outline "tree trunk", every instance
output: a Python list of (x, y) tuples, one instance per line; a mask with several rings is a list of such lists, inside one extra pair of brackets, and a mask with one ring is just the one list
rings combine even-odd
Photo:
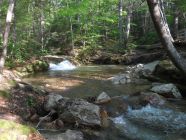
[[(15, 49), (17, 39), (16, 26), (16, 17), (15, 12), (16, 14), (16, 9), (14, 8), (13, 14), (13, 26), (12, 24), (13, 28), (12, 33), (12, 37), (13, 45), (12, 43), (13, 50), (12, 48), (10, 53), (12, 58), (14, 53), (14, 47)], [(16, 0), (15, 3), (14, 7), (15, 7), (16, 7)]]
[(167, 26), (165, 25), (161, 15), (161, 8), (159, 6), (159, 1), (157, 0), (147, 0), (147, 2), (151, 16), (155, 26), (157, 32), (161, 40), (162, 44), (168, 52), (170, 58), (176, 67), (180, 70), (185, 74), (186, 74), (186, 62), (184, 58), (178, 53), (173, 44), (171, 40), (170, 36), (167, 31)]
[(44, 27), (45, 23), (44, 14), (44, 3), (46, 3), (42, 0), (40, 2), (40, 33), (41, 37), (40, 35), (41, 38), (40, 39), (42, 52), (44, 49)]
[(124, 40), (123, 29), (123, 0), (119, 0), (118, 9), (119, 14), (118, 12), (119, 15), (118, 16), (119, 21), (118, 21), (119, 35), (119, 45), (121, 48), (124, 44)]
[(8, 38), (9, 36), (10, 29), (13, 16), (13, 13), (15, 4), (15, 0), (9, 0), (9, 5), (7, 13), (6, 22), (5, 30), (3, 38), (3, 44), (2, 49), (0, 53), (0, 73), (4, 72), (3, 71), (4, 66), (7, 53)]
[(176, 8), (174, 15), (174, 39), (177, 39), (178, 37), (178, 29), (179, 19), (178, 15), (180, 14), (176, 11), (178, 10)]
[(74, 37), (73, 28), (72, 17), (70, 15), (69, 20), (70, 24), (70, 28), (71, 40), (72, 52), (74, 51)]
[[(3, 35), (2, 24), (2, 22), (0, 22), (0, 43), (1, 43)], [(2, 20), (2, 11), (0, 7), (0, 20), (1, 18)], [(3, 0), (0, 0), (0, 6), (1, 8), (2, 6)]]
[(162, 21), (165, 27), (166, 27), (166, 31), (168, 35), (169, 35), (172, 42), (174, 42), (174, 40), (172, 36), (168, 25), (167, 20), (165, 13), (164, 4), (163, 0), (159, 0), (159, 3), (158, 1), (161, 11), (160, 9), (161, 18), (162, 16)]
[(127, 10), (126, 24), (125, 36), (125, 40), (124, 45), (126, 49), (127, 47), (127, 46), (129, 38), (131, 25), (131, 18), (132, 12), (132, 8), (129, 7)]

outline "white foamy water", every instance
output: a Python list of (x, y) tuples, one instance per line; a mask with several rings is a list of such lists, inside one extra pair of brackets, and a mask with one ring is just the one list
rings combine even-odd
[(133, 123), (123, 116), (119, 116), (119, 117), (113, 119), (114, 123), (115, 123), (116, 127), (121, 133), (122, 134), (127, 138), (129, 139), (133, 139), (138, 140), (136, 139), (143, 140), (162, 140), (164, 139), (162, 134), (160, 134), (160, 133), (147, 128), (139, 127), (141, 126), (134, 124), (136, 123)]
[(141, 109), (135, 110), (129, 110), (127, 114), (127, 117), (132, 120), (136, 122), (140, 122), (149, 126), (160, 128), (167, 130), (171, 130), (174, 131), (179, 130), (186, 131), (186, 113), (176, 111), (169, 109), (162, 109), (153, 107), (149, 105), (147, 105)]
[(70, 62), (71, 61), (65, 60), (57, 64), (50, 63), (49, 68), (49, 69), (54, 71), (57, 70), (65, 70), (63, 71), (68, 70), (72, 70), (76, 68), (77, 67)]
[(128, 113), (126, 114), (112, 119), (117, 128), (120, 130), (123, 135), (130, 139), (149, 140), (162, 140), (167, 139), (171, 140), (180, 139), (185, 139), (186, 129), (186, 113), (181, 112), (177, 112), (169, 109), (161, 109), (153, 107), (149, 105), (147, 105), (147, 106), (137, 110), (128, 109)]

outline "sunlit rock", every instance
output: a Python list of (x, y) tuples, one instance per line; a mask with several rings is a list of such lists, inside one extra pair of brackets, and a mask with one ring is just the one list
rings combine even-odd
[(156, 67), (159, 63), (159, 61), (155, 61), (147, 64), (140, 64), (133, 66), (129, 66), (127, 67), (127, 71), (125, 73), (116, 75), (116, 76), (109, 78), (113, 83), (117, 85), (118, 84), (129, 84), (131, 83), (142, 84), (147, 82), (144, 78), (149, 76), (150, 75), (154, 72)]
[(95, 103), (100, 104), (108, 102), (112, 99), (110, 97), (107, 93), (103, 92), (97, 97), (97, 98)]
[(116, 84), (127, 84), (132, 82), (131, 75), (127, 73), (125, 74), (119, 74), (113, 77), (109, 78), (109, 80), (111, 80), (114, 84), (118, 85)]
[(67, 101), (65, 105), (65, 109), (63, 106), (61, 109), (60, 120), (61, 118), (64, 122), (75, 123), (78, 125), (96, 126), (101, 126), (101, 123), (100, 110), (99, 106), (95, 105), (96, 104), (89, 103), (86, 101), (82, 99), (71, 99)]
[(165, 97), (170, 98), (182, 98), (182, 96), (178, 89), (175, 85), (170, 83), (171, 84), (166, 84), (154, 85), (151, 89), (151, 91), (155, 92)]

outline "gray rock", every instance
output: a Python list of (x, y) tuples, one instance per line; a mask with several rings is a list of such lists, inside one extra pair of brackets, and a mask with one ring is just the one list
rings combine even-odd
[(108, 102), (112, 99), (110, 97), (107, 93), (103, 92), (97, 97), (96, 102), (98, 104), (100, 104)]
[(115, 96), (117, 97), (112, 97), (110, 102), (108, 102), (102, 105), (103, 107), (107, 112), (109, 117), (115, 117), (120, 115), (127, 111), (128, 107), (128, 105), (125, 100), (123, 96)]
[(126, 72), (123, 74), (119, 74), (113, 77), (109, 78), (113, 83), (117, 85), (118, 84), (122, 84), (137, 83), (138, 85), (139, 81), (141, 83), (143, 83), (143, 78), (141, 81), (141, 76), (142, 78), (147, 77), (153, 73), (155, 71), (156, 67), (159, 63), (159, 61), (155, 61), (150, 63), (143, 65), (145, 64), (139, 64), (131, 67), (131, 66), (128, 67)]
[(165, 97), (170, 98), (182, 98), (182, 96), (178, 89), (175, 85), (170, 83), (171, 84), (167, 84), (155, 85), (151, 88), (151, 91), (155, 92)]
[(60, 100), (64, 98), (60, 95), (56, 94), (53, 93), (53, 94), (48, 95), (46, 98), (44, 105), (44, 109), (47, 111), (51, 111), (53, 108), (54, 110), (57, 109), (59, 101)]
[(83, 140), (83, 133), (79, 131), (73, 130), (67, 130), (64, 134), (64, 140)]
[(131, 107), (135, 109), (136, 109), (143, 108), (141, 107), (148, 105), (146, 104), (150, 104), (154, 106), (160, 106), (165, 105), (166, 101), (164, 98), (156, 93), (152, 92), (140, 92), (142, 93), (137, 93), (129, 96), (126, 100)]
[(101, 126), (100, 107), (96, 105), (88, 102), (82, 99), (70, 99), (70, 100), (66, 102), (65, 107), (62, 107), (61, 110), (62, 110), (60, 116), (61, 119), (66, 122), (73, 123), (77, 123), (75, 124), (80, 125), (95, 126)]
[(144, 65), (143, 70), (145, 71), (149, 71), (151, 75), (154, 71), (155, 71), (156, 67), (160, 62), (161, 61), (155, 61)]
[(84, 138), (82, 137), (84, 137), (82, 132), (80, 131), (72, 130), (68, 130), (64, 133), (55, 134), (57, 133), (52, 134), (54, 133), (48, 133), (50, 134), (46, 133), (42, 133), (43, 136), (48, 140), (83, 140)]
[(124, 74), (119, 74), (113, 77), (109, 78), (109, 80), (111, 80), (114, 84), (118, 85), (116, 84), (127, 84), (132, 82), (131, 75), (130, 73), (126, 73)]
[(156, 93), (150, 92), (143, 92), (142, 91), (141, 96), (140, 98), (141, 102), (145, 102), (149, 104), (157, 106), (158, 104), (158, 106), (163, 105), (164, 105), (166, 101), (165, 100), (164, 98)]

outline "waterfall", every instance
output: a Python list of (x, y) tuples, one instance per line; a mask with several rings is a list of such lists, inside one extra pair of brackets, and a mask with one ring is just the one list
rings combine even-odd
[(67, 60), (65, 60), (57, 64), (50, 63), (49, 68), (50, 70), (54, 71), (59, 70), (57, 71), (61, 70), (64, 71), (68, 70), (72, 70), (76, 68), (76, 66), (69, 61)]

